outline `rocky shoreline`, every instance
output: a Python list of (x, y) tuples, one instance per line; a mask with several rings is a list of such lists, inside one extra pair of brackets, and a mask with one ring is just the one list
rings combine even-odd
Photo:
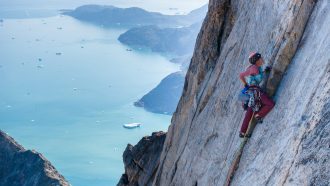
[(148, 111), (150, 112), (164, 114), (168, 115), (172, 115), (175, 110), (182, 92), (183, 88), (185, 73), (181, 71), (170, 74), (166, 77), (152, 90), (144, 96), (141, 99), (134, 103), (134, 105), (138, 107), (142, 107)]

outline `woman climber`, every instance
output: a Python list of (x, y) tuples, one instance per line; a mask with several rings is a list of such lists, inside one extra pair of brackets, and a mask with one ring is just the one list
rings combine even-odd
[(271, 69), (270, 67), (266, 67), (264, 71), (262, 70), (262, 66), (264, 63), (263, 59), (260, 53), (255, 52), (250, 54), (249, 58), (250, 66), (244, 72), (240, 73), (239, 78), (243, 83), (245, 87), (242, 92), (243, 94), (248, 95), (248, 100), (242, 105), (246, 111), (245, 117), (243, 121), (239, 135), (240, 138), (246, 137), (250, 137), (250, 134), (246, 134), (249, 124), (253, 116), (254, 116), (259, 123), (261, 123), (263, 118), (271, 111), (275, 104), (268, 96), (265, 92), (261, 90), (260, 85), (262, 81), (264, 76), (264, 72), (269, 73)]

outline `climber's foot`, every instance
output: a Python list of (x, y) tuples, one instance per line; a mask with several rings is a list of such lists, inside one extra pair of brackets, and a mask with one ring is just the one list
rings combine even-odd
[(240, 132), (239, 135), (240, 138), (246, 138), (244, 137), (249, 138), (251, 137), (251, 134), (247, 134)]
[(257, 121), (257, 123), (261, 123), (259, 124), (263, 123), (263, 118), (258, 115), (256, 115), (255, 118)]

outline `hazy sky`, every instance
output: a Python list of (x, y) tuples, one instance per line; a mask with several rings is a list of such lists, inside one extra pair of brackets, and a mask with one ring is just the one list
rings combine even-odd
[[(87, 4), (113, 5), (121, 7), (130, 7), (135, 6), (140, 7), (146, 9), (150, 11), (159, 11), (165, 13), (185, 12), (189, 12), (190, 10), (198, 8), (207, 3), (208, 3), (208, 0), (0, 0), (0, 9), (25, 9), (29, 10), (34, 9), (50, 9), (75, 8), (75, 7)], [(177, 10), (172, 8), (179, 8)]]

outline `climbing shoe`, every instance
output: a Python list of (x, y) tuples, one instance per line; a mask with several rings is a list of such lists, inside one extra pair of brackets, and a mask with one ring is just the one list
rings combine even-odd
[(242, 106), (245, 112), (246, 110), (247, 112), (248, 106), (248, 102), (246, 102), (242, 104)]
[(263, 123), (263, 118), (262, 118), (258, 115), (256, 115), (255, 118), (258, 124), (259, 122), (259, 124)]
[(240, 139), (241, 138), (245, 138), (243, 137), (250, 138), (251, 136), (251, 134), (245, 134), (241, 132), (239, 134)]

